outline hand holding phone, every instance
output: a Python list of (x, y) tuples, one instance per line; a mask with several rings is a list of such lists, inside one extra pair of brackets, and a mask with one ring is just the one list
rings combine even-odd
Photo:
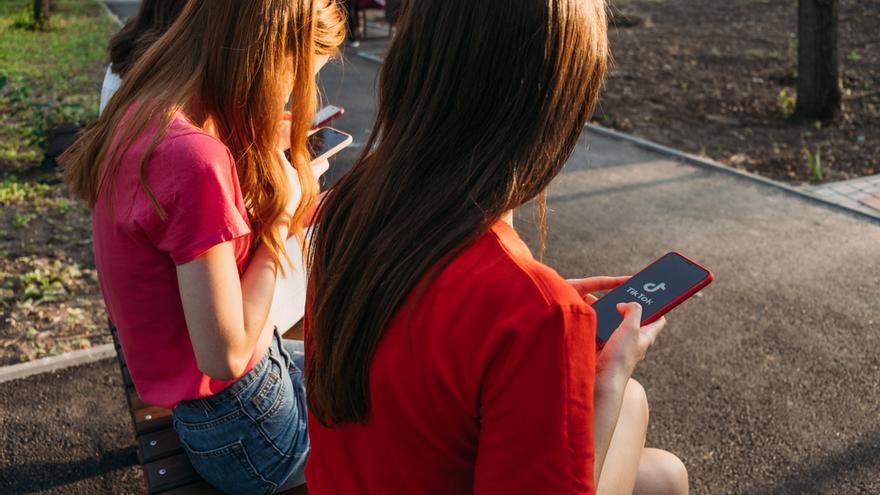
[(601, 352), (597, 355), (596, 368), (597, 376), (602, 376), (613, 381), (617, 378), (627, 378), (631, 377), (637, 365), (645, 358), (646, 354), (666, 325), (666, 318), (662, 317), (647, 325), (642, 325), (643, 313), (642, 307), (637, 303), (631, 302), (618, 304), (616, 310), (622, 318), (622, 322), (615, 330), (607, 342), (601, 343)]
[(641, 325), (647, 325), (655, 321), (682, 302), (713, 281), (713, 274), (707, 269), (679, 253), (670, 252), (655, 261), (622, 284), (592, 304), (597, 316), (597, 340), (601, 343), (607, 342), (624, 319), (617, 309), (619, 303), (637, 302), (643, 307)]
[[(597, 374), (610, 374), (613, 382), (615, 377), (623, 376), (629, 378), (637, 365), (645, 356), (648, 349), (665, 326), (666, 320), (662, 318), (646, 326), (642, 326), (642, 307), (637, 303), (621, 304), (615, 308), (622, 317), (622, 321), (614, 331), (607, 344), (600, 342), (602, 350), (597, 359)], [(566, 280), (588, 304), (593, 305), (598, 299), (593, 293), (603, 291), (614, 290), (631, 279), (629, 276), (617, 277), (600, 276), (581, 279)]]
[(311, 134), (308, 139), (308, 145), (313, 164), (325, 161), (330, 157), (343, 149), (350, 144), (353, 140), (352, 136), (332, 128), (324, 127)]

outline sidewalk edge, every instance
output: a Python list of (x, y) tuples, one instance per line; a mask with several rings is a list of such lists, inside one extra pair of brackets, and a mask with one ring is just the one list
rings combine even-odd
[(93, 348), (65, 353), (60, 355), (43, 358), (28, 362), (0, 367), (0, 383), (16, 380), (39, 374), (51, 372), (115, 357), (115, 347), (111, 344), (104, 344)]
[(837, 211), (880, 225), (880, 216), (876, 216), (838, 204), (804, 190), (745, 171), (740, 170), (657, 143), (614, 130), (600, 125), (591, 123), (587, 125), (588, 130), (602, 136), (627, 142), (643, 149), (658, 153), (667, 155), (681, 162), (730, 175), (746, 181), (756, 182), (819, 204)]

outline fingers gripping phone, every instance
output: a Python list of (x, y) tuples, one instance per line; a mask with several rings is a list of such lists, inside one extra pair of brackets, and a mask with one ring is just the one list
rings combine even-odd
[(308, 138), (308, 145), (309, 151), (312, 157), (312, 164), (324, 160), (337, 153), (353, 142), (352, 136), (332, 128), (325, 127), (318, 130)]
[(677, 252), (670, 252), (659, 258), (625, 282), (593, 303), (592, 307), (597, 314), (597, 340), (602, 343), (606, 343), (620, 323), (624, 320), (615, 307), (620, 303), (637, 302), (643, 307), (642, 326), (652, 323), (709, 284), (715, 278), (709, 270)]

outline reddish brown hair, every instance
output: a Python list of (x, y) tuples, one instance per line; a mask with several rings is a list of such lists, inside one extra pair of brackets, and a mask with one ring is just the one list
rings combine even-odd
[[(283, 78), (292, 64), (294, 83), (290, 100), (294, 113), (291, 129), (291, 162), (298, 172), (303, 194), (291, 224), (297, 227), (314, 204), (319, 187), (312, 171), (307, 145), (307, 134), (316, 103), (316, 86), (313, 71), (313, 56), (332, 54), (344, 38), (344, 19), (334, 0), (190, 0), (170, 29), (151, 45), (130, 70), (118, 91), (99, 118), (61, 158), (65, 168), (65, 178), (72, 191), (93, 207), (101, 191), (110, 187), (126, 147), (151, 125), (158, 125), (158, 130), (141, 161), (141, 182), (161, 217), (165, 213), (145, 181), (144, 167), (175, 113), (186, 107), (198, 107), (202, 115), (196, 125), (212, 122), (220, 140), (231, 150), (255, 237), (269, 247), (277, 264), (286, 252), (278, 230), (270, 227), (281, 219), (291, 193), (283, 166), (276, 150), (277, 130), (285, 99)], [(112, 150), (109, 143), (118, 133), (123, 146)], [(122, 129), (118, 129), (128, 108), (134, 108)]]

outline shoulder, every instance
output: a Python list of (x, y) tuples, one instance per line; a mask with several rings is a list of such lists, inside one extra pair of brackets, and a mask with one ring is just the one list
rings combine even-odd
[(153, 160), (179, 181), (199, 180), (208, 176), (215, 176), (223, 178), (234, 176), (234, 161), (228, 148), (220, 141), (214, 137), (188, 124), (183, 124), (176, 118), (171, 124), (156, 148)]
[(593, 315), (592, 309), (568, 283), (552, 268), (534, 259), (528, 252), (528, 248), (518, 238), (510, 239), (502, 237), (491, 229), (467, 249), (450, 265), (451, 275), (458, 280), (462, 292), (498, 310), (498, 314), (505, 315), (505, 326), (513, 326), (518, 322), (542, 315), (551, 318), (561, 312), (589, 316)]
[(232, 163), (231, 154), (227, 146), (218, 139), (195, 126), (187, 121), (180, 115), (171, 120), (160, 145), (157, 149), (164, 157), (176, 157), (185, 158), (197, 163), (203, 163), (220, 162), (227, 165)]

